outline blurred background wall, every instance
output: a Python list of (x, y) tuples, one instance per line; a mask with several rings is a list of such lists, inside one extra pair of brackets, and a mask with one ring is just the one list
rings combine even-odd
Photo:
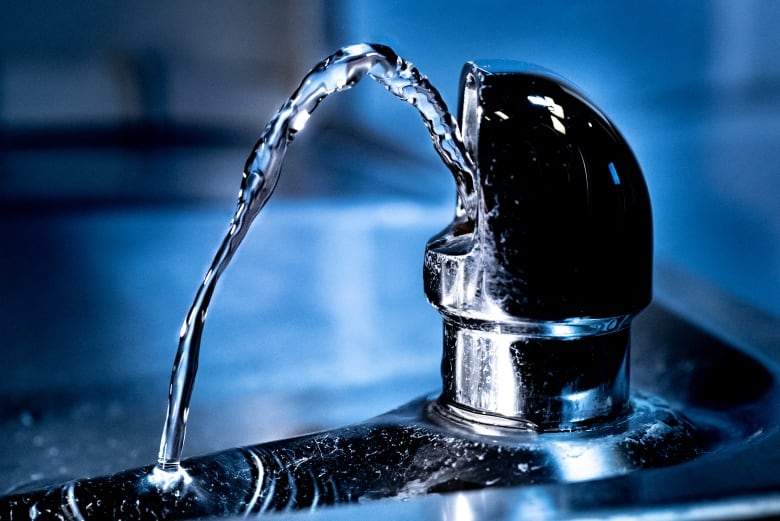
[[(780, 3), (769, 0), (657, 1), (504, 1), (500, 2), (313, 0), (280, 2), (241, 0), (218, 2), (173, 0), (121, 2), (33, 0), (4, 6), (0, 18), (0, 208), (8, 215), (59, 209), (79, 210), (115, 205), (232, 204), (244, 158), (270, 116), (311, 66), (341, 45), (366, 40), (386, 43), (416, 64), (455, 107), (460, 68), (467, 59), (506, 58), (539, 63), (568, 77), (611, 117), (633, 147), (645, 171), (654, 203), (657, 256), (719, 285), (722, 289), (767, 311), (780, 315), (780, 41), (775, 34), (780, 22)], [(296, 144), (281, 191), (282, 197), (359, 198), (391, 197), (432, 202), (451, 201), (452, 186), (431, 150), (424, 129), (412, 111), (373, 86), (362, 86), (326, 103)], [(397, 169), (373, 169), (369, 158), (383, 154), (395, 162)]]

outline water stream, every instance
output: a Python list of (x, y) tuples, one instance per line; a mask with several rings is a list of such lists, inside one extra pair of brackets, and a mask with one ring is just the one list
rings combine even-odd
[(461, 210), (472, 215), (475, 207), (475, 181), (472, 163), (466, 152), (455, 118), (450, 114), (439, 93), (411, 63), (399, 57), (389, 47), (373, 44), (359, 44), (343, 48), (320, 63), (306, 75), (298, 88), (268, 124), (245, 165), (237, 206), (229, 228), (199, 289), (181, 328), (178, 349), (173, 367), (169, 391), (168, 407), (158, 457), (158, 468), (178, 476), (191, 397), (197, 371), (201, 340), (209, 303), (217, 283), (249, 229), (250, 225), (269, 199), (278, 181), (286, 150), (296, 133), (302, 130), (319, 103), (331, 94), (351, 88), (366, 76), (376, 80), (394, 95), (417, 108), (431, 136), (434, 147), (455, 178)]

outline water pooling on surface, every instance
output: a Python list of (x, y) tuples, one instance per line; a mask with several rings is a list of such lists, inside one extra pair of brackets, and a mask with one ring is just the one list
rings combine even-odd
[(229, 229), (215, 256), (182, 326), (169, 389), (168, 407), (158, 457), (158, 468), (178, 473), (191, 397), (197, 370), (200, 345), (209, 303), (220, 276), (229, 263), (252, 223), (271, 195), (278, 181), (287, 147), (297, 132), (302, 130), (312, 113), (323, 99), (329, 95), (352, 87), (365, 76), (369, 76), (387, 88), (392, 94), (416, 107), (431, 135), (435, 148), (455, 178), (462, 211), (473, 215), (475, 204), (475, 180), (471, 161), (467, 154), (454, 117), (449, 113), (439, 93), (412, 64), (398, 56), (389, 47), (373, 44), (360, 44), (343, 48), (319, 64), (305, 77), (296, 91), (269, 123), (246, 163), (236, 210)]
[(607, 424), (588, 431), (545, 434), (543, 439), (532, 432), (521, 431), (499, 437), (479, 434), (470, 429), (461, 429), (429, 412), (434, 402), (424, 397), (363, 423), (334, 430), (186, 459), (181, 463), (179, 476), (154, 466), (128, 470), (109, 476), (81, 480), (46, 489), (0, 498), (0, 520), (39, 519), (132, 519), (151, 520), (243, 516), (389, 498), (405, 499), (421, 495), (495, 487), (578, 482), (622, 474), (638, 468), (654, 468), (694, 458), (699, 446), (695, 429), (666, 407), (641, 398), (634, 401), (635, 412), (621, 425)]

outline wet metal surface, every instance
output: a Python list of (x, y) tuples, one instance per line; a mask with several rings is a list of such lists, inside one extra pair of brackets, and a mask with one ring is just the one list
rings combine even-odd
[[(383, 204), (355, 206), (278, 202), (259, 221), (216, 297), (204, 338), (201, 377), (194, 397), (186, 457), (346, 424), (382, 413), (439, 386), (440, 318), (423, 298), (420, 276), (424, 241), (451, 217), (450, 206)], [(2, 322), (4, 363), (0, 369), (0, 486), (3, 493), (70, 478), (100, 475), (153, 462), (164, 411), (165, 391), (179, 323), (203, 268), (196, 259), (207, 259), (225, 224), (223, 210), (146, 209), (3, 219), (3, 240), (24, 254), (4, 257), (3, 302)], [(636, 321), (631, 373), (634, 386), (660, 395), (694, 419), (715, 421), (733, 438), (720, 449), (685, 464), (598, 481), (441, 494), (404, 501), (392, 500), (299, 514), (314, 519), (363, 519), (369, 517), (407, 519), (515, 519), (532, 514), (542, 518), (674, 513), (693, 519), (780, 512), (780, 436), (777, 407), (780, 346), (777, 320), (735, 303), (716, 290), (674, 270), (661, 268), (656, 277), (657, 302)], [(389, 247), (395, 252), (392, 263), (385, 254)]]

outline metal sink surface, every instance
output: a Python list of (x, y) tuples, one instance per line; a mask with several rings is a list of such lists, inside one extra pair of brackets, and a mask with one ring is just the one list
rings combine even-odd
[[(420, 266), (425, 242), (451, 219), (451, 206), (384, 201), (347, 204), (337, 202), (274, 200), (258, 220), (217, 291), (207, 323), (185, 450), (185, 457), (340, 426), (372, 417), (440, 387), (441, 317), (424, 301)], [(230, 217), (226, 208), (152, 206), (62, 212), (7, 214), (0, 219), (3, 241), (2, 267), (0, 328), (4, 358), (0, 375), (0, 493), (7, 494), (73, 478), (106, 474), (154, 462), (163, 419), (168, 382), (179, 326)], [(660, 261), (656, 263), (655, 302), (635, 321), (631, 372), (633, 388), (659, 395), (699, 424), (726, 434), (718, 448), (682, 465), (583, 483), (480, 490), (328, 508), (283, 516), (310, 519), (582, 519), (586, 518), (707, 519), (771, 517), (780, 514), (780, 320), (736, 301), (711, 285)]]

